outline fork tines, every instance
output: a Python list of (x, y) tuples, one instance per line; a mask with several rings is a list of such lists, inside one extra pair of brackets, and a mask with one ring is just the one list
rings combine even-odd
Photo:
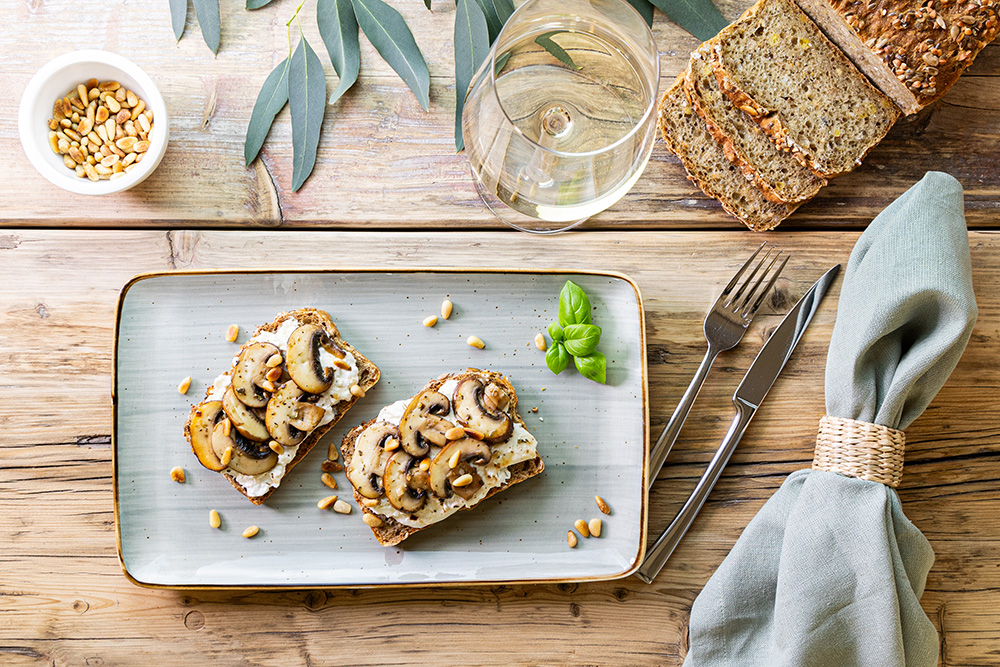
[[(752, 318), (788, 262), (789, 255), (764, 241), (752, 254), (724, 289), (719, 300), (725, 308), (745, 319)], [(734, 293), (731, 292), (743, 275), (766, 246), (766, 251), (753, 268), (751, 272)], [(759, 288), (770, 273), (770, 277), (764, 288)], [(780, 257), (781, 262), (773, 272), (772, 271)], [(761, 271), (766, 262), (766, 267)]]

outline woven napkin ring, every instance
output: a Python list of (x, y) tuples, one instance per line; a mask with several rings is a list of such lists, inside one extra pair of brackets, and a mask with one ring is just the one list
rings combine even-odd
[(812, 468), (816, 470), (823, 470), (884, 484), (895, 489), (901, 480), (904, 460), (905, 437), (902, 431), (877, 424), (827, 416), (820, 420)]

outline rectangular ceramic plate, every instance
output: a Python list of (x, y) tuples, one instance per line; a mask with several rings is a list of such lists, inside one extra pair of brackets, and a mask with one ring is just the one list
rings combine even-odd
[[(647, 382), (643, 311), (639, 291), (628, 277), (607, 273), (448, 270), (350, 271), (294, 272), (185, 272), (139, 276), (123, 288), (119, 304), (115, 357), (114, 488), (119, 555), (127, 577), (145, 586), (270, 588), (532, 582), (607, 579), (629, 575), (643, 560), (646, 520)], [(469, 367), (498, 370), (510, 378), (519, 396), (519, 412), (536, 438), (546, 471), (405, 540), (398, 548), (379, 546), (356, 506), (350, 516), (317, 509), (317, 500), (333, 492), (319, 482), (328, 442), (339, 443), (350, 428), (374, 417), (382, 406), (410, 396), (439, 374)], [(182, 431), (191, 404), (200, 400), (215, 376), (229, 367), (238, 346), (224, 339), (229, 324), (241, 325), (240, 343), (281, 311), (313, 306), (328, 311), (344, 337), (381, 368), (381, 380), (285, 479), (265, 505), (253, 506), (219, 474), (200, 466)], [(600, 349), (608, 358), (608, 382), (603, 386), (583, 378), (572, 368), (553, 376), (532, 340), (557, 317), (557, 295), (568, 278), (582, 286), (592, 301), (594, 322), (604, 329)], [(568, 549), (566, 535), (576, 519), (604, 518), (603, 534)], [(421, 325), (448, 297), (455, 303), (454, 314), (431, 329)], [(336, 473), (340, 496), (355, 504), (345, 474)], [(168, 472), (176, 465), (186, 468), (187, 483), (173, 483)], [(613, 510), (610, 516), (599, 515), (594, 495), (604, 496)], [(178, 383), (189, 374), (194, 379), (187, 396), (177, 393)], [(208, 526), (211, 508), (223, 516), (220, 531)], [(483, 351), (465, 344), (471, 334), (485, 340)], [(252, 540), (240, 535), (250, 524), (261, 528)]]

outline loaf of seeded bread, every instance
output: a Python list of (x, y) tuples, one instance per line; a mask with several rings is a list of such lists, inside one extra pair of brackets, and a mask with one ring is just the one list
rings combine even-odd
[(760, 0), (739, 19), (719, 33), (712, 41), (711, 60), (719, 86), (735, 105), (753, 117), (780, 148), (789, 151), (821, 178), (831, 178), (851, 171), (886, 134), (899, 116), (899, 108), (875, 87), (791, 0)]
[[(381, 525), (370, 527), (377, 541), (384, 546), (395, 546), (410, 536), (436, 524), (432, 524), (418, 528), (408, 526), (391, 518), (377, 514), (365, 504), (366, 499), (355, 489), (354, 498), (364, 514), (376, 517), (381, 521)], [(507, 411), (517, 424), (526, 425), (517, 411), (517, 399), (516, 392), (505, 376), (499, 373), (471, 368), (462, 373), (442, 376), (426, 385), (424, 389), (436, 391), (450, 379), (459, 381), (472, 376), (482, 378), (485, 383), (493, 382), (501, 386), (510, 398), (510, 405)], [(545, 467), (540, 455), (533, 459), (509, 466), (510, 478), (499, 486), (490, 490), (478, 504), (461, 509), (472, 509), (490, 497), (543, 472)], [(344, 437), (341, 447), (345, 468), (349, 467), (354, 453), (355, 443), (359, 435), (377, 421), (373, 419), (354, 428)]]
[(789, 153), (779, 149), (758, 124), (745, 112), (735, 107), (719, 87), (710, 61), (712, 41), (705, 43), (691, 55), (691, 61), (684, 80), (685, 91), (694, 108), (705, 122), (710, 133), (720, 143), (727, 158), (742, 170), (743, 174), (757, 185), (768, 199), (777, 203), (797, 203), (810, 199), (826, 184), (826, 180), (815, 175)]
[[(327, 312), (317, 309), (305, 308), (279, 314), (274, 320), (257, 328), (253, 335), (263, 332), (275, 332), (288, 317), (294, 317), (300, 325), (307, 324), (318, 324), (324, 328), (337, 346), (353, 355), (359, 372), (357, 383), (365, 392), (371, 389), (380, 379), (380, 371), (376, 365), (340, 336), (339, 331)], [(335, 426), (360, 398), (352, 395), (349, 399), (337, 402), (334, 407), (335, 415), (331, 421), (313, 430), (298, 446), (295, 456), (286, 466), (284, 481), (292, 468), (300, 462), (333, 426)], [(253, 497), (247, 495), (246, 490), (237, 482), (233, 473), (227, 469), (221, 472), (232, 486), (254, 504), (259, 505), (266, 501), (278, 487), (271, 488), (262, 495)], [(185, 438), (191, 443), (191, 422), (199, 406), (195, 404), (192, 408), (184, 428)], [(240, 348), (237, 357), (249, 343), (249, 340)], [(226, 376), (233, 372), (231, 368), (226, 370)], [(206, 393), (206, 398), (213, 388), (209, 387)]]
[(742, 170), (728, 159), (722, 145), (714, 139), (705, 122), (695, 111), (683, 88), (686, 74), (682, 74), (664, 95), (659, 106), (659, 128), (668, 147), (682, 162), (691, 180), (708, 195), (718, 200), (725, 209), (755, 231), (764, 231), (774, 228), (797, 208), (798, 204), (781, 204), (770, 201), (754, 183), (746, 178)]
[(931, 2), (918, 0), (797, 0), (798, 4), (880, 89), (906, 113), (911, 114), (941, 97), (974, 60), (980, 51), (1000, 34), (1000, 5), (994, 0), (966, 0)]

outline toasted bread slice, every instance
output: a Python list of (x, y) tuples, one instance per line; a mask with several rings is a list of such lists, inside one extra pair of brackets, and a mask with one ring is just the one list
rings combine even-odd
[[(369, 524), (375, 537), (381, 545), (388, 546), (397, 545), (408, 537), (445, 519), (448, 514), (421, 527), (410, 526), (378, 512), (365, 503), (371, 501), (364, 497), (355, 488), (354, 495), (355, 499), (364, 514), (376, 517), (382, 524), (374, 526)], [(517, 425), (525, 428), (525, 424), (517, 411), (517, 397), (514, 389), (508, 380), (500, 373), (469, 368), (461, 373), (442, 376), (426, 385), (422, 391), (430, 390), (437, 391), (449, 380), (461, 381), (467, 378), (476, 377), (485, 385), (492, 383), (498, 384), (511, 399), (506, 411)], [(536, 454), (534, 458), (516, 463), (507, 467), (510, 474), (509, 478), (501, 484), (491, 489), (480, 499), (473, 504), (458, 509), (472, 509), (488, 498), (514, 485), (541, 473), (545, 467), (542, 458)], [(363, 431), (378, 421), (373, 419), (352, 429), (343, 439), (341, 450), (345, 465), (349, 467), (355, 451), (355, 444)]]
[[(280, 313), (274, 320), (257, 328), (252, 336), (265, 332), (276, 332), (284, 322), (292, 316), (300, 325), (309, 324), (316, 324), (324, 328), (337, 346), (353, 355), (358, 371), (357, 384), (366, 392), (376, 384), (380, 377), (380, 371), (376, 365), (340, 336), (338, 329), (326, 311), (309, 308)], [(352, 394), (349, 398), (337, 402), (333, 407), (334, 415), (333, 420), (312, 430), (299, 445), (294, 457), (286, 464), (284, 474), (279, 482), (284, 480), (291, 469), (301, 461), (332, 427), (336, 425), (359, 399)], [(255, 496), (248, 495), (247, 491), (236, 479), (235, 474), (230, 468), (220, 472), (234, 488), (256, 505), (263, 504), (279, 486), (274, 486), (261, 495)], [(191, 423), (200, 404), (192, 406), (184, 431), (189, 444), (192, 442)], [(250, 344), (249, 339), (240, 349), (236, 357)], [(210, 387), (206, 392), (206, 400), (211, 394), (214, 387)], [(222, 375), (230, 375), (233, 369), (229, 368)]]

